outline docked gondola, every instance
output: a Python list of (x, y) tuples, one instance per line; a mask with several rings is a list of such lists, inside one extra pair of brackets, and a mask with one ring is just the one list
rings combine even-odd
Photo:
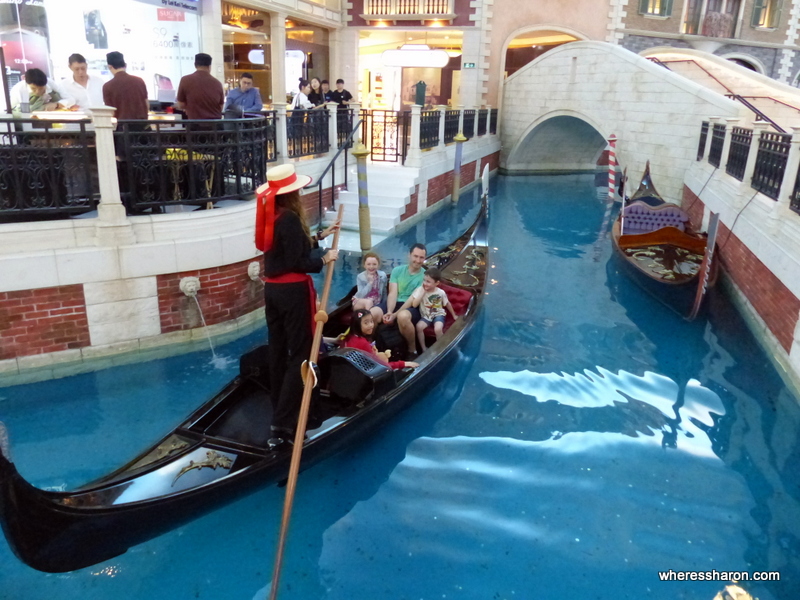
[[(72, 491), (57, 492), (41, 490), (28, 483), (15, 468), (6, 445), (0, 444), (0, 523), (10, 546), (21, 562), (44, 572), (65, 572), (87, 567), (120, 555), (132, 547), (172, 529), (245, 494), (287, 478), (293, 446), (289, 443), (269, 446), (271, 414), (268, 376), (252, 357), (263, 352), (263, 348), (243, 359), (239, 375), (171, 432), (120, 469)], [(427, 262), (440, 268), (443, 274), (442, 285), (460, 317), (417, 360), (419, 368), (394, 371), (357, 349), (337, 347), (319, 358), (320, 383), (303, 449), (302, 469), (327, 458), (359, 438), (369, 435), (431, 388), (461, 359), (458, 349), (476, 322), (482, 301), (488, 257), (485, 199), (474, 224), (458, 239)], [(326, 336), (346, 327), (347, 306), (331, 311)], [(5, 432), (0, 422), (0, 443)]]
[(695, 319), (702, 309), (704, 296), (717, 283), (718, 263), (714, 256), (718, 216), (712, 212), (707, 233), (695, 233), (692, 229), (689, 215), (678, 205), (666, 202), (655, 189), (650, 175), (648, 163), (639, 188), (622, 207), (612, 229), (612, 240), (616, 255), (629, 276), (656, 299), (688, 320)]

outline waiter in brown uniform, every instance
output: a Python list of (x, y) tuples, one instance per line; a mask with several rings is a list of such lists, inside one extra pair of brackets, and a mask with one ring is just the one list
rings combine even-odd
[(204, 52), (195, 55), (195, 63), (196, 71), (192, 74), (182, 77), (177, 92), (177, 100), (175, 107), (185, 111), (189, 119), (221, 119), (224, 102), (224, 93), (222, 83), (210, 74), (212, 57)]
[(103, 100), (106, 105), (116, 108), (115, 116), (118, 120), (147, 119), (149, 108), (146, 84), (141, 78), (126, 73), (126, 64), (122, 53), (114, 51), (107, 54), (107, 64), (114, 78), (103, 85)]

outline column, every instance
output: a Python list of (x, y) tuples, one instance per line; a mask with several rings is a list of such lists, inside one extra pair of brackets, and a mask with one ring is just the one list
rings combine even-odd
[(448, 107), (444, 105), (439, 105), (437, 109), (439, 113), (439, 129), (438, 127), (439, 135), (437, 149), (441, 150), (445, 150), (445, 142), (444, 138), (445, 134), (445, 126), (446, 112)]
[(222, 17), (221, 1), (216, 0), (202, 0), (202, 14), (200, 18), (201, 36), (201, 48), (195, 52), (203, 52), (209, 54), (212, 58), (212, 65), (211, 74), (224, 83), (224, 64), (222, 31), (221, 27)]
[(286, 35), (285, 24), (286, 14), (281, 12), (268, 12), (270, 19), (271, 70), (271, 80), (272, 96), (271, 101), (274, 107), (279, 103), (285, 103), (286, 99), (286, 75), (285, 71)]
[(329, 120), (328, 129), (330, 148), (330, 152), (333, 156), (338, 150), (338, 123), (337, 119), (338, 107), (337, 103), (332, 102), (327, 104), (326, 107), (328, 111)]
[(491, 115), (491, 109), (492, 109), (491, 105), (486, 104), (486, 108), (487, 112), (486, 115), (486, 136), (491, 135), (490, 133)]
[(125, 245), (135, 243), (135, 238), (132, 226), (126, 214), (126, 210), (121, 201), (114, 141), (114, 133), (115, 125), (111, 122), (116, 108), (106, 107), (92, 108), (92, 119), (94, 123), (100, 197), (96, 227), (96, 234), (99, 244), (105, 246)]
[(713, 136), (713, 131), (714, 125), (720, 121), (722, 117), (709, 117), (708, 122), (709, 122), (708, 129), (704, 151), (703, 158), (707, 161), (710, 149)]
[(473, 134), (472, 138), (476, 140), (478, 136), (479, 112), (480, 106), (475, 105), (477, 106), (474, 106), (475, 113), (475, 117), (473, 121), (474, 123)]
[(734, 126), (738, 127), (741, 122), (741, 118), (726, 118), (726, 127), (725, 134), (720, 162), (720, 169), (725, 170), (727, 165), (732, 137), (732, 130)]
[[(351, 110), (353, 116), (352, 121), (352, 127), (355, 127), (361, 117), (361, 104), (357, 102), (351, 101), (348, 106), (348, 109)], [(362, 134), (362, 127), (359, 127), (355, 134), (353, 136), (353, 145), (354, 147), (362, 142), (361, 132)]]
[(418, 168), (422, 166), (421, 156), (420, 141), (421, 106), (414, 104), (411, 108), (411, 136), (408, 154), (406, 160), (406, 166)]
[(287, 138), (287, 103), (283, 102), (273, 102), (273, 108), (276, 113), (276, 144), (277, 160), (276, 164), (284, 164), (289, 162)]
[[(482, 103), (481, 94), (481, 88), (483, 84), (480, 79), (480, 74), (482, 70), (480, 67), (481, 62), (486, 58), (481, 58), (481, 49), (483, 46), (482, 37), (482, 33), (478, 27), (466, 29), (463, 33), (462, 48), (462, 55), (460, 102), (466, 106), (478, 106)], [(476, 65), (476, 68), (464, 69), (464, 63), (471, 63)]]

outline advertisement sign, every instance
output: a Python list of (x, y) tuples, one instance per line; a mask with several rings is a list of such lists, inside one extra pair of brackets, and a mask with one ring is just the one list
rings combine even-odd
[(137, 0), (137, 1), (169, 9), (175, 9), (196, 14), (201, 14), (201, 2), (198, 0)]
[(0, 0), (0, 45), (4, 50), (7, 80), (12, 85), (18, 81), (27, 69), (35, 67), (42, 69), (45, 73), (50, 74), (50, 68), (48, 50), (48, 23), (45, 9), (40, 0)]
[[(45, 0), (49, 23), (58, 23), (59, 27), (50, 29), (50, 54), (53, 64), (53, 72), (56, 79), (71, 77), (67, 59), (73, 53), (81, 53), (87, 60), (90, 73), (108, 80), (111, 76), (106, 67), (106, 54), (112, 50), (124, 53), (128, 73), (144, 78), (150, 99), (173, 97), (182, 76), (194, 72), (194, 55), (201, 51), (199, 18), (196, 13), (177, 9), (171, 6), (137, 0), (117, 0), (113, 3), (103, 0)], [(189, 4), (200, 4), (190, 0), (185, 0)]]

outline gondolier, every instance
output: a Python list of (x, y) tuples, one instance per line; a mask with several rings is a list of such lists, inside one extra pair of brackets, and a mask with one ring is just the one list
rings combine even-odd
[(292, 163), (271, 168), (267, 173), (267, 183), (257, 189), (256, 247), (264, 252), (265, 296), (265, 312), (269, 335), (269, 368), (273, 414), (270, 445), (277, 445), (293, 438), (303, 389), (300, 366), (308, 358), (312, 344), (312, 321), (316, 308), (316, 296), (310, 274), (320, 272), (325, 264), (338, 259), (338, 250), (320, 251), (317, 242), (336, 228), (338, 224), (330, 227), (311, 239), (306, 221), (299, 190), (311, 182), (311, 177), (297, 174)]

